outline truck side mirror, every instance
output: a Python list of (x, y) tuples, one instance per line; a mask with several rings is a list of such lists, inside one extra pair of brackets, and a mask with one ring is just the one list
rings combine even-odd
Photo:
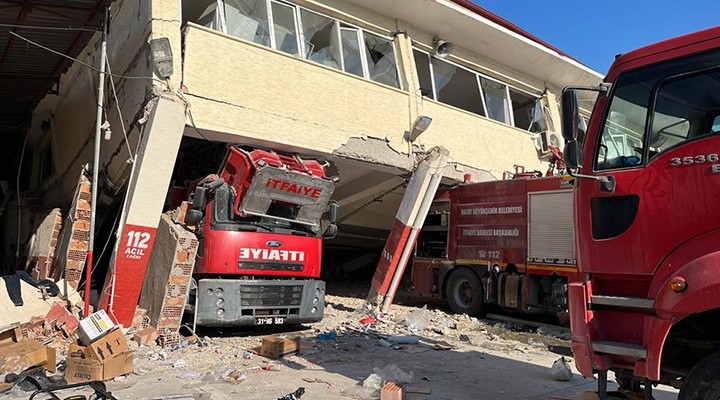
[(203, 213), (199, 210), (191, 209), (186, 213), (185, 220), (185, 225), (192, 226), (196, 225), (201, 221), (203, 217)]
[(566, 143), (563, 151), (564, 161), (567, 167), (575, 169), (579, 168), (582, 164), (582, 148), (580, 143), (576, 140), (571, 140)]
[(328, 205), (329, 208), (328, 212), (329, 216), (329, 222), (334, 225), (338, 223), (339, 208), (339, 204), (335, 201), (331, 201)]
[(578, 139), (579, 133), (580, 118), (579, 109), (579, 102), (577, 92), (574, 90), (566, 87), (563, 91), (562, 96), (562, 134), (566, 141), (573, 141)]
[(207, 202), (207, 195), (208, 189), (204, 187), (196, 187), (194, 192), (192, 201), (191, 208), (195, 210), (204, 210), (205, 206)]

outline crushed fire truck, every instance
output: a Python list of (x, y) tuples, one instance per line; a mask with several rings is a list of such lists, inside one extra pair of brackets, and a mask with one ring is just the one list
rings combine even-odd
[[(287, 324), (319, 321), (323, 318), (325, 283), (320, 280), (322, 237), (333, 237), (337, 232), (338, 205), (329, 199), (334, 191), (334, 180), (326, 176), (327, 163), (269, 149), (230, 145), (217, 175), (211, 175), (190, 186), (190, 208), (185, 222), (199, 226), (196, 232), (200, 242), (193, 277), (196, 289), (190, 291), (186, 310), (194, 314), (195, 324), (206, 326)], [(328, 221), (321, 220), (327, 211)]]
[(569, 283), (578, 279), (575, 256), (572, 202), (572, 178), (568, 176), (555, 176), (543, 177), (539, 174), (517, 173), (513, 179), (466, 184), (441, 192), (434, 202), (416, 242), (415, 254), (411, 271), (412, 292), (419, 295), (446, 298), (452, 312), (480, 315), (486, 312), (489, 305), (499, 306), (502, 310), (532, 314), (563, 314), (567, 309), (567, 288)]
[[(574, 207), (566, 206), (567, 213), (574, 209), (578, 268), (584, 274), (581, 282), (571, 284), (569, 291), (573, 351), (578, 369), (586, 377), (599, 376), (599, 398), (607, 399), (607, 374), (611, 369), (623, 384), (645, 391), (645, 398), (651, 398), (652, 384), (661, 383), (680, 387), (680, 400), (720, 398), (720, 186), (720, 26), (644, 47), (616, 58), (603, 83), (597, 87), (567, 87), (563, 94), (563, 134), (566, 140), (565, 162), (577, 180), (574, 196)], [(598, 96), (586, 133), (579, 128), (578, 93), (582, 90), (594, 90)]]

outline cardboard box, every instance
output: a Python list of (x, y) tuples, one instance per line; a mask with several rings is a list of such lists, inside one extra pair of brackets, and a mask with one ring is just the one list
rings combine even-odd
[(22, 333), (21, 328), (19, 323), (14, 323), (12, 324), (0, 326), (0, 346), (11, 343), (18, 342), (22, 337)]
[(113, 329), (116, 326), (103, 309), (97, 312), (80, 321), (77, 332), (81, 343), (86, 346), (99, 339)]
[(288, 355), (298, 353), (300, 346), (300, 337), (289, 338), (274, 336), (270, 336), (263, 339), (260, 351), (260, 355), (273, 359), (276, 359)]
[(102, 363), (116, 357), (129, 350), (128, 344), (121, 330), (118, 328), (112, 330), (101, 338), (91, 343), (87, 348), (87, 350), (91, 356)]
[(0, 346), (0, 374), (11, 373), (19, 373), (31, 367), (42, 365), (51, 372), (55, 371), (56, 358), (55, 349), (45, 346), (34, 340), (28, 339), (18, 341)]
[(129, 374), (133, 372), (133, 360), (134, 356), (133, 352), (129, 351), (124, 352), (104, 362), (95, 359), (88, 348), (74, 343), (69, 346), (68, 354), (66, 359), (67, 367), (65, 374), (65, 379), (70, 383), (78, 383), (97, 380), (102, 381), (111, 379), (117, 376)]

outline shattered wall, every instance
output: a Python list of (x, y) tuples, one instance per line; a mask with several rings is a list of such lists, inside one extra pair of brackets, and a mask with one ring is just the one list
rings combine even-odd
[(56, 208), (46, 212), (41, 212), (37, 214), (36, 219), (35, 233), (32, 237), (28, 252), (28, 258), (24, 269), (32, 276), (37, 279), (46, 279), (53, 276), (54, 272), (53, 267), (56, 257), (56, 249), (63, 220), (61, 210)]
[(62, 229), (58, 243), (58, 256), (54, 269), (54, 279), (65, 278), (70, 286), (76, 288), (81, 278), (85, 265), (89, 247), (90, 216), (91, 184), (87, 171), (82, 171), (73, 198), (72, 205)]

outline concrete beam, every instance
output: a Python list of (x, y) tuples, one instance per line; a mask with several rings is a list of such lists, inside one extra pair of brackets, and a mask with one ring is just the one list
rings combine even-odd
[(333, 195), (334, 200), (338, 202), (340, 206), (345, 206), (352, 203), (369, 197), (375, 194), (389, 189), (401, 183), (403, 179), (400, 177), (377, 171), (372, 171), (349, 182), (344, 183), (336, 189)]

